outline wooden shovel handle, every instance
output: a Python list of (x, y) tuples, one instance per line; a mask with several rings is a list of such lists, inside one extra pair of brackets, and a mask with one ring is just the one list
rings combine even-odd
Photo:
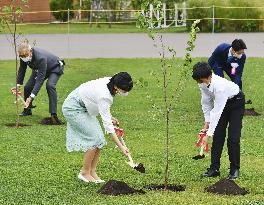
[(134, 164), (131, 154), (130, 153), (126, 156), (128, 156), (129, 161), (133, 163)]
[(203, 144), (200, 149), (200, 156), (202, 156), (204, 151), (205, 146)]
[[(127, 156), (130, 162), (133, 162), (133, 160), (131, 155), (130, 152)], [(127, 147), (123, 138), (120, 138), (120, 140), (123, 146)]]
[(18, 99), (19, 100), (21, 100), (24, 105), (25, 106), (26, 106), (26, 102), (24, 101), (23, 97), (19, 96)]
[(123, 138), (120, 137), (119, 140), (120, 138), (121, 144), (126, 147), (127, 147)]

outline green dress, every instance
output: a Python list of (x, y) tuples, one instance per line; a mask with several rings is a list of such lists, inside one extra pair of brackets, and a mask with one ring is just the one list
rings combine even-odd
[(90, 149), (101, 148), (106, 145), (106, 141), (102, 129), (98, 120), (96, 116), (92, 116), (88, 113), (86, 108), (79, 95), (78, 88), (71, 92), (64, 102), (62, 108), (63, 114), (67, 121), (66, 142), (66, 147), (69, 152), (76, 151), (81, 151), (85, 152)]

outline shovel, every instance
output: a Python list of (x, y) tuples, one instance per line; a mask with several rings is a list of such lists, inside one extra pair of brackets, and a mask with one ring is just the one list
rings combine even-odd
[(205, 158), (204, 150), (205, 150), (207, 154), (209, 150), (209, 147), (208, 142), (206, 145), (202, 145), (202, 141), (203, 139), (206, 135), (206, 130), (205, 132), (203, 131), (199, 133), (198, 136), (199, 138), (196, 144), (196, 147), (201, 147), (200, 150), (199, 155), (197, 155), (193, 157), (192, 158), (192, 159), (197, 160)]
[[(130, 153), (127, 156), (129, 161), (127, 162), (126, 162), (129, 166), (138, 171), (142, 173), (145, 173), (145, 169), (143, 164), (141, 163), (138, 164), (134, 162)], [(127, 147), (126, 145), (123, 136), (124, 138), (124, 133), (123, 129), (116, 127), (115, 126), (115, 130), (120, 139), (121, 144), (126, 147)]]
[[(17, 90), (17, 93), (15, 88), (11, 88), (11, 90), (12, 94), (16, 95), (18, 100), (17, 99), (18, 103), (20, 100), (23, 104), (25, 108), (26, 105), (26, 102), (24, 100), (22, 96), (22, 92), (19, 90)], [(27, 109), (35, 108), (37, 106), (33, 105), (30, 105)], [(16, 102), (17, 101), (13, 102), (16, 103)]]
[[(12, 94), (16, 95), (18, 100), (17, 99), (18, 103), (20, 100), (22, 102), (25, 107), (26, 105), (26, 104), (22, 96), (22, 92), (19, 90), (17, 90), (17, 93), (15, 89), (11, 89)], [(13, 102), (16, 103), (16, 102), (17, 101)]]
[(204, 146), (205, 145), (201, 146), (199, 154), (193, 157), (192, 158), (192, 159), (197, 160), (205, 158), (204, 150)]

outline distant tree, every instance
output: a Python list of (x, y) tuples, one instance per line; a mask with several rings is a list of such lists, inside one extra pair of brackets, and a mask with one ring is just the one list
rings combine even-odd
[[(73, 0), (50, 0), (50, 9), (55, 12), (53, 12), (53, 15), (57, 20), (65, 22), (68, 20), (68, 11), (66, 11), (67, 9), (73, 10)], [(72, 19), (74, 15), (74, 13), (75, 12), (71, 11), (69, 13), (69, 18)], [(65, 11), (60, 11), (59, 10), (65, 10)], [(56, 12), (58, 11), (59, 11), (60, 12)]]

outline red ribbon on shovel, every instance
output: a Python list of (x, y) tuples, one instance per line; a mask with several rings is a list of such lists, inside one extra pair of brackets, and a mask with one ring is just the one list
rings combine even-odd
[[(206, 131), (204, 132), (200, 132), (198, 135), (199, 139), (196, 144), (196, 147), (201, 147), (202, 145), (202, 141), (203, 139), (206, 135)], [(209, 150), (209, 146), (207, 142), (205, 149), (205, 150), (207, 154)]]
[(19, 90), (17, 90), (17, 93), (15, 89), (11, 89), (12, 94), (17, 95), (19, 97), (23, 96), (22, 95), (22, 92)]
[(119, 137), (123, 138), (124, 134), (124, 129), (118, 127), (114, 127), (114, 129), (116, 133)]
[(12, 94), (16, 95), (17, 96), (17, 100), (19, 101), (23, 101), (21, 102), (25, 105), (23, 106), (26, 106), (26, 104), (22, 96), (22, 94), (21, 90), (12, 88), (11, 90)]

